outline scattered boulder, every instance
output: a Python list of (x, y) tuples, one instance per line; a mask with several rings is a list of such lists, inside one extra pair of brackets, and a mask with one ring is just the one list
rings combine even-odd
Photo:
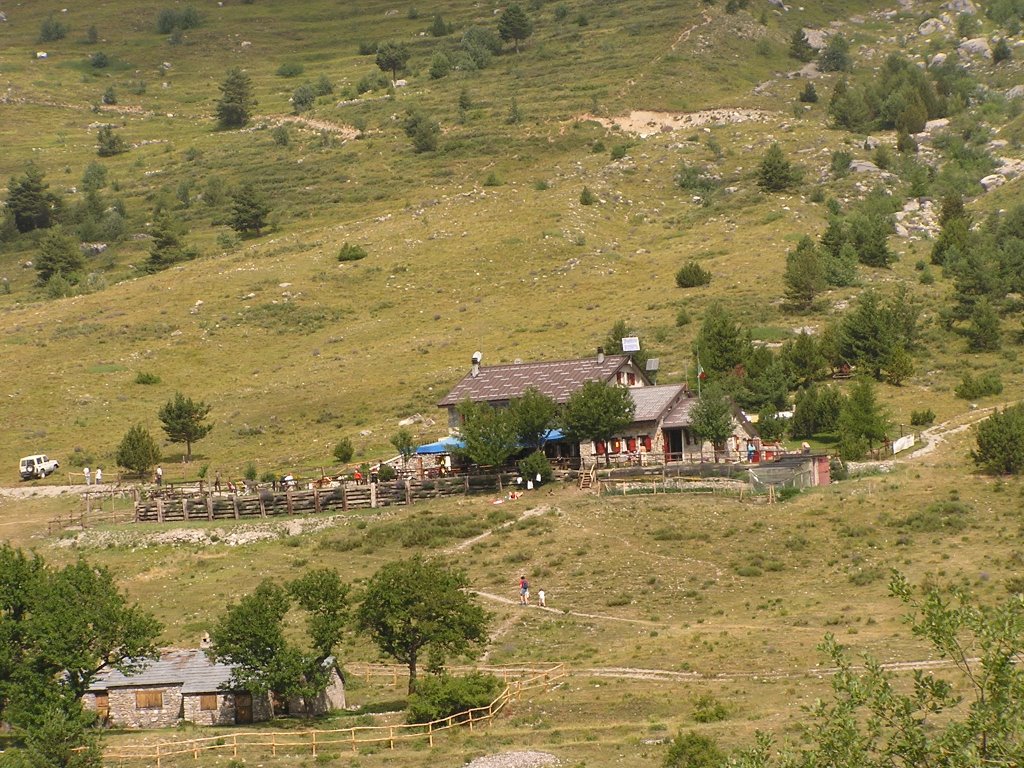
[(875, 163), (865, 160), (856, 160), (850, 164), (850, 171), (854, 173), (878, 173), (882, 171)]
[(1006, 92), (1006, 97), (1009, 99), (1020, 99), (1024, 98), (1024, 85), (1015, 85)]
[(98, 255), (104, 252), (108, 247), (107, 243), (97, 242), (93, 243), (82, 243), (80, 246), (81, 250), (85, 255), (92, 256)]
[(919, 35), (924, 36), (929, 36), (937, 32), (945, 30), (945, 26), (941, 20), (933, 17), (928, 19), (920, 24), (918, 28)]
[(410, 426), (424, 422), (424, 417), (420, 414), (415, 414), (411, 416), (402, 419), (397, 423), (401, 427), (405, 427)]
[(937, 53), (929, 60), (928, 65), (929, 68), (933, 68), (941, 66), (948, 58), (947, 54), (942, 52)]
[(804, 27), (803, 32), (809, 45), (816, 50), (824, 48), (827, 43), (828, 34), (825, 30), (808, 28)]
[(958, 45), (958, 50), (961, 54), (974, 57), (979, 57), (991, 60), (992, 56), (991, 48), (987, 39), (983, 37), (979, 37), (966, 40)]
[(979, 182), (986, 192), (1003, 185), (1007, 181), (1006, 177), (1001, 174), (992, 174), (982, 178)]
[(962, 14), (968, 14), (973, 15), (977, 14), (977, 9), (972, 0), (950, 0), (941, 7), (957, 15)]

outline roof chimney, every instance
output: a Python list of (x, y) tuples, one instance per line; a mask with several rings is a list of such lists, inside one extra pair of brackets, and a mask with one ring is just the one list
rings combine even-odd
[(478, 351), (473, 353), (471, 360), (471, 368), (470, 375), (475, 378), (480, 374), (480, 365), (482, 358), (482, 353)]
[(604, 363), (605, 357), (605, 353), (603, 347), (597, 347), (597, 362), (599, 365)]
[(199, 644), (201, 649), (205, 649), (210, 648), (212, 644), (210, 636), (208, 632), (203, 632)]

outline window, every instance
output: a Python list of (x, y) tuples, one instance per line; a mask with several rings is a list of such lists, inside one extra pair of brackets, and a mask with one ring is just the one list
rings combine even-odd
[(136, 692), (136, 709), (163, 709), (163, 690), (141, 690)]
[(627, 384), (632, 387), (636, 385), (636, 377), (634, 373), (628, 371), (627, 376)]
[(202, 694), (200, 697), (200, 711), (217, 711), (217, 694)]

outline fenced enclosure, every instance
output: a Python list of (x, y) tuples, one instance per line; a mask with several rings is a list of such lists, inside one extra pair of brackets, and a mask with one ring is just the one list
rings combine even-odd
[[(525, 668), (475, 667), (470, 669), (504, 676), (506, 687), (490, 704), (426, 723), (352, 727), (332, 729), (311, 729), (295, 731), (253, 730), (223, 733), (206, 737), (108, 746), (104, 752), (104, 764), (122, 766), (174, 766), (198, 761), (202, 756), (219, 755), (235, 760), (264, 759), (281, 755), (316, 755), (343, 750), (358, 753), (361, 747), (381, 747), (395, 749), (404, 744), (419, 742), (433, 748), (435, 736), (457, 727), (475, 728), (485, 727), (511, 703), (518, 699), (524, 691), (543, 687), (565, 676), (563, 664), (541, 668)], [(361, 676), (381, 675), (393, 678), (397, 685), (408, 669), (384, 665), (350, 665), (347, 672)]]

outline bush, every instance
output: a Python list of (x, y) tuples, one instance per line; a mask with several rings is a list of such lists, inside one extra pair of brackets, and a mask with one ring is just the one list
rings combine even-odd
[(201, 19), (197, 10), (191, 6), (187, 6), (181, 10), (169, 8), (162, 9), (157, 15), (157, 31), (161, 34), (171, 34), (177, 31), (192, 29), (200, 26)]
[(101, 51), (90, 55), (90, 65), (94, 68), (104, 68), (108, 66), (110, 62), (108, 55)]
[(425, 723), (445, 718), (472, 709), (489, 705), (503, 689), (503, 682), (493, 675), (476, 672), (460, 677), (445, 675), (428, 675), (417, 681), (416, 692), (409, 696), (407, 715), (409, 723)]
[(381, 464), (378, 471), (378, 480), (381, 482), (389, 482), (395, 479), (397, 475), (396, 469), (388, 464)]
[(106, 88), (101, 98), (102, 103), (106, 105), (116, 105), (118, 101), (114, 86), (111, 85)]
[(39, 42), (50, 42), (62, 39), (68, 34), (68, 27), (51, 15), (46, 18), (42, 23), (39, 36)]
[(599, 200), (598, 196), (588, 187), (584, 186), (579, 198), (580, 204), (588, 206), (597, 203)]
[(676, 285), (681, 288), (691, 288), (709, 285), (712, 278), (711, 272), (703, 268), (696, 261), (690, 261), (678, 270), (676, 274)]
[(377, 51), (378, 45), (378, 41), (360, 41), (357, 48), (358, 54), (364, 56), (371, 55), (375, 55)]
[(275, 73), (279, 76), (288, 78), (300, 75), (304, 72), (304, 65), (297, 62), (285, 62), (280, 65)]
[(624, 144), (619, 144), (614, 146), (613, 146), (610, 152), (610, 156), (613, 161), (622, 159), (628, 154), (628, 145)]
[(351, 439), (346, 437), (338, 441), (334, 448), (333, 453), (334, 458), (340, 463), (348, 463), (352, 458), (354, 454), (354, 449)]
[(338, 254), (338, 258), (339, 262), (357, 261), (366, 258), (368, 254), (365, 249), (358, 245), (352, 244), (345, 242)]
[(725, 764), (725, 756), (719, 749), (714, 741), (709, 737), (690, 732), (691, 733), (679, 733), (672, 741), (663, 764), (665, 768), (718, 768)]
[(283, 125), (278, 125), (271, 132), (271, 136), (275, 144), (279, 146), (288, 146), (290, 142), (290, 135), (287, 126)]
[(116, 457), (117, 465), (132, 471), (143, 474), (160, 461), (160, 450), (156, 441), (148, 431), (140, 425), (134, 425), (124, 436), (117, 450)]
[(539, 475), (542, 482), (550, 482), (554, 477), (550, 463), (545, 455), (542, 451), (536, 451), (518, 462), (518, 467), (520, 472), (525, 478), (533, 480)]
[(963, 377), (962, 381), (954, 390), (957, 397), (964, 399), (972, 399), (999, 394), (1004, 390), (999, 374), (991, 372), (975, 377), (968, 371)]
[(128, 151), (128, 145), (122, 137), (114, 132), (111, 126), (107, 125), (101, 128), (97, 134), (98, 148), (98, 155), (102, 157), (114, 156)]
[(728, 715), (728, 711), (725, 705), (710, 694), (702, 694), (694, 701), (694, 711), (693, 718), (695, 722), (704, 724), (724, 721)]
[(152, 385), (159, 384), (161, 380), (159, 376), (149, 372), (145, 372), (139, 371), (135, 379), (135, 383), (141, 385)]
[(803, 90), (799, 95), (799, 101), (803, 103), (816, 103), (819, 98), (813, 83), (808, 82)]
[(912, 426), (925, 426), (933, 424), (936, 416), (933, 410), (929, 409), (917, 411), (917, 410), (911, 412), (910, 422)]
[(1024, 468), (1024, 405), (1019, 404), (996, 412), (978, 425), (976, 433), (977, 450), (972, 450), (971, 455), (976, 464), (992, 474), (1019, 474)]
[(692, 323), (692, 318), (686, 307), (680, 307), (677, 312), (676, 319), (676, 327), (682, 327)]
[(297, 114), (309, 110), (315, 103), (317, 94), (313, 86), (307, 83), (304, 83), (296, 88), (292, 96), (292, 102), (294, 110)]
[(254, 463), (249, 462), (246, 467), (244, 471), (243, 477), (247, 480), (251, 482), (255, 481), (257, 477), (257, 469)]
[(931, 504), (924, 509), (910, 514), (904, 519), (897, 521), (897, 525), (915, 532), (932, 533), (955, 533), (964, 530), (968, 525), (969, 516), (972, 511), (970, 507), (958, 501), (943, 501)]

